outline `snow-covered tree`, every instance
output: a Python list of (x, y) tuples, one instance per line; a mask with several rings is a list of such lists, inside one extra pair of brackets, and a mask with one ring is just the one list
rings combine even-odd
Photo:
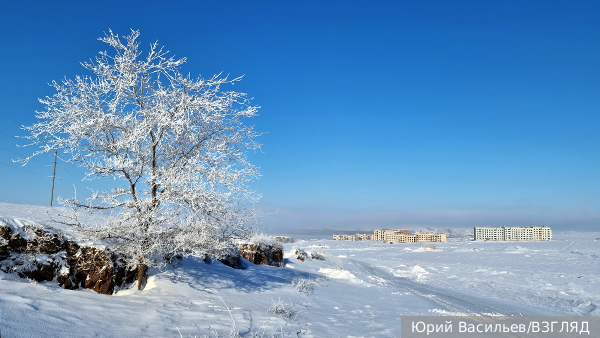
[(242, 78), (230, 79), (216, 75), (209, 79), (195, 78), (180, 73), (179, 68), (187, 59), (176, 59), (156, 43), (150, 45), (149, 53), (143, 56), (137, 41), (139, 31), (133, 31), (122, 39), (111, 31), (99, 40), (111, 46), (115, 53), (102, 52), (92, 61), (81, 64), (94, 74), (51, 83), (57, 93), (40, 101), (46, 109), (37, 113), (38, 123), (23, 129), (30, 132), (31, 145), (41, 147), (32, 156), (21, 160), (25, 163), (35, 156), (58, 150), (67, 161), (76, 163), (87, 170), (85, 180), (114, 179), (117, 186), (110, 191), (96, 191), (85, 203), (73, 198), (62, 202), (81, 208), (114, 210), (106, 224), (81, 229), (111, 242), (115, 247), (130, 258), (130, 264), (142, 266), (151, 265), (164, 257), (210, 254), (227, 246), (231, 240), (245, 236), (250, 229), (246, 223), (257, 215), (251, 205), (261, 197), (249, 188), (249, 183), (260, 176), (258, 169), (247, 160), (246, 152), (261, 147), (254, 139), (259, 135), (252, 126), (245, 125), (243, 120), (257, 116), (257, 107), (251, 105), (246, 94), (221, 90), (221, 86), (235, 83)]

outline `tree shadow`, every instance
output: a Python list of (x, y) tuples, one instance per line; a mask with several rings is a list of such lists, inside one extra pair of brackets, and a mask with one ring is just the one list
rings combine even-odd
[(173, 274), (168, 274), (168, 278), (174, 283), (185, 283), (194, 289), (201, 290), (227, 288), (235, 289), (236, 291), (249, 293), (254, 292), (260, 292), (280, 288), (282, 285), (289, 284), (296, 278), (303, 278), (308, 279), (315, 276), (308, 273), (284, 267), (278, 267), (263, 265), (256, 265), (242, 258), (243, 260), (242, 269), (235, 269), (227, 266), (216, 260), (209, 264), (194, 258), (187, 258), (182, 261), (182, 264), (172, 269)]

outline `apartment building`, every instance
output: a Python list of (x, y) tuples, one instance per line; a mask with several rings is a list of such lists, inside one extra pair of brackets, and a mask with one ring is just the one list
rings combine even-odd
[(333, 239), (336, 240), (340, 240), (359, 241), (364, 241), (371, 240), (373, 239), (373, 235), (369, 234), (355, 234), (353, 235), (333, 235)]
[(408, 230), (374, 230), (374, 235), (373, 233), (372, 239), (376, 241), (385, 241), (386, 236), (391, 236), (404, 235), (408, 236), (410, 234)]
[(526, 227), (501, 227), (497, 228), (485, 227), (474, 227), (474, 240), (479, 241), (548, 241), (552, 239), (552, 232), (549, 226), (528, 226)]
[(408, 230), (374, 230), (373, 240), (386, 242), (391, 243), (404, 243), (427, 242), (446, 242), (447, 240), (445, 234), (423, 233), (418, 232), (411, 236)]
[(413, 243), (417, 241), (417, 236), (413, 235), (399, 234), (389, 234), (385, 235), (383, 240), (384, 242), (393, 243)]
[(354, 236), (354, 240), (357, 241), (366, 241), (371, 240), (373, 239), (373, 235), (369, 234), (357, 234), (355, 235)]
[(279, 242), (286, 243), (293, 243), (294, 241), (294, 239), (292, 237), (288, 236), (268, 236)]
[(433, 233), (429, 232), (431, 233), (417, 233), (415, 234), (416, 238), (416, 241), (421, 242), (445, 242), (447, 241), (446, 236), (445, 234), (437, 234)]
[(374, 230), (373, 235), (367, 234), (343, 235), (333, 235), (334, 240), (364, 241), (371, 240), (389, 243), (404, 243), (427, 242), (446, 242), (446, 234), (424, 233), (418, 232), (411, 236), (409, 230)]

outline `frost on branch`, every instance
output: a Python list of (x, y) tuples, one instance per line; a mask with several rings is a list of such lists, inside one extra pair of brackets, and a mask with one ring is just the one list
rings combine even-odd
[(93, 74), (51, 83), (57, 93), (40, 101), (46, 108), (36, 115), (40, 122), (25, 128), (29, 133), (30, 145), (40, 147), (32, 156), (21, 160), (25, 164), (36, 155), (59, 150), (68, 162), (73, 162), (86, 169), (86, 180), (109, 179), (117, 183), (113, 190), (95, 192), (86, 202), (73, 198), (62, 202), (80, 208), (112, 210), (112, 215), (106, 224), (82, 228), (87, 234), (111, 242), (116, 249), (129, 257), (132, 265), (152, 265), (166, 257), (183, 256), (204, 256), (232, 245), (232, 241), (248, 235), (247, 222), (256, 217), (256, 213), (251, 207), (260, 197), (248, 185), (260, 176), (255, 166), (247, 161), (246, 151), (259, 149), (254, 128), (243, 123), (244, 119), (256, 116), (258, 107), (251, 105), (246, 94), (222, 90), (221, 87), (241, 80), (216, 75), (209, 79), (195, 78), (180, 73), (179, 68), (187, 59), (176, 59), (156, 43), (150, 45), (150, 50), (145, 57), (139, 49), (138, 30), (123, 38), (110, 32), (99, 40), (113, 47), (113, 53), (101, 52), (95, 59), (81, 64)]

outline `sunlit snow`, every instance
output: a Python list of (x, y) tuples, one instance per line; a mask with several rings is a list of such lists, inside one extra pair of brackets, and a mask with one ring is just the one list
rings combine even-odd
[[(191, 259), (184, 260), (180, 266), (152, 271), (145, 290), (128, 289), (119, 291), (112, 297), (85, 290), (63, 290), (54, 282), (37, 283), (18, 278), (15, 274), (0, 273), (0, 332), (7, 337), (92, 337), (121, 337), (128, 336), (177, 337), (227, 335), (234, 325), (243, 337), (255, 332), (266, 332), (265, 337), (275, 332), (282, 332), (283, 336), (314, 337), (399, 337), (401, 315), (571, 315), (600, 316), (600, 295), (597, 291), (600, 284), (600, 232), (555, 232), (553, 242), (474, 242), (462, 237), (450, 238), (448, 243), (436, 243), (436, 250), (425, 250), (423, 243), (393, 244), (323, 240), (307, 241), (285, 245), (286, 267), (256, 266), (246, 262), (247, 268), (242, 270), (232, 269), (218, 262), (209, 264)], [(0, 204), (0, 218), (42, 223), (49, 218), (45, 212), (56, 213), (61, 209)], [(316, 251), (326, 256), (326, 260), (295, 260), (293, 247), (302, 247), (308, 252)], [(291, 320), (269, 311), (276, 301), (281, 301), (296, 315)], [(312, 285), (312, 294), (298, 292), (291, 281), (299, 279), (309, 280)]]

